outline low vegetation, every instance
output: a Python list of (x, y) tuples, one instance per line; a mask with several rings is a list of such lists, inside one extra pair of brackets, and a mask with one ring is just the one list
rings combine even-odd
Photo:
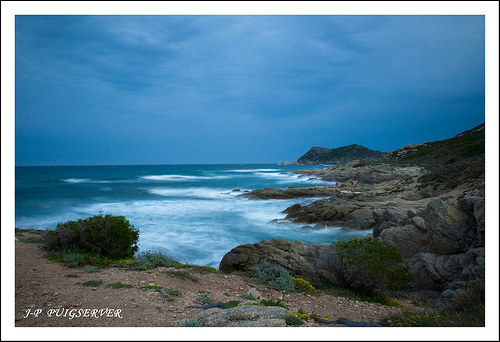
[(264, 284), (269, 287), (278, 290), (286, 292), (290, 292), (295, 289), (295, 285), (292, 277), (286, 269), (279, 265), (270, 263), (266, 261), (264, 261), (257, 265), (252, 268), (252, 273), (254, 277), (255, 281)]
[(139, 230), (135, 229), (124, 216), (100, 215), (96, 215), (83, 220), (71, 221), (58, 224), (55, 230), (46, 230), (42, 235), (42, 242), (45, 248), (49, 253), (58, 252), (65, 254), (72, 253), (80, 254), (87, 253), (100, 256), (112, 260), (131, 258), (138, 249), (137, 243), (139, 236)]
[(323, 278), (342, 288), (350, 290), (355, 293), (373, 297), (379, 296), (388, 291), (401, 291), (408, 288), (412, 279), (409, 266), (403, 262), (403, 258), (399, 252), (392, 246), (386, 246), (377, 239), (365, 238), (355, 238), (348, 241), (339, 240), (332, 243), (332, 248), (326, 251), (316, 264), (317, 272), (321, 272)]

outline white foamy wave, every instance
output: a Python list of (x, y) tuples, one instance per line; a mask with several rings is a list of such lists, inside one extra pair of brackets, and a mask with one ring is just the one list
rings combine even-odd
[(299, 181), (304, 182), (316, 184), (327, 185), (333, 185), (337, 184), (337, 182), (331, 181), (326, 181), (322, 179), (319, 177), (312, 175), (299, 175), (298, 178)]
[(272, 172), (281, 171), (278, 169), (235, 169), (231, 170), (225, 170), (224, 172), (248, 173), (263, 172)]
[(68, 179), (62, 179), (63, 182), (70, 183), (89, 183), (96, 182), (90, 179), (82, 179), (70, 178)]
[(61, 179), (62, 182), (75, 184), (82, 183), (102, 184), (119, 183), (131, 183), (131, 181), (129, 180), (117, 180), (113, 181), (105, 180), (100, 180), (86, 179), (71, 178), (67, 179)]
[(152, 175), (148, 176), (142, 176), (141, 179), (151, 180), (158, 181), (176, 182), (195, 181), (199, 180), (218, 179), (223, 179), (230, 178), (227, 176), (198, 176), (178, 175)]
[(221, 198), (230, 196), (230, 190), (211, 188), (205, 188), (158, 188), (146, 189), (146, 192), (156, 195), (167, 197), (177, 197), (200, 198)]

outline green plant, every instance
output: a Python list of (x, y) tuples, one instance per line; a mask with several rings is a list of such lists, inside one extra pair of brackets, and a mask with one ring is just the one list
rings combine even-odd
[(255, 301), (258, 299), (253, 296), (254, 295), (248, 294), (243, 294), (239, 296), (241, 297), (241, 298), (246, 300)]
[(78, 278), (79, 276), (75, 274), (68, 274), (63, 277), (72, 278)]
[(197, 319), (192, 319), (194, 320), (187, 320), (180, 326), (183, 327), (202, 327), (203, 325), (201, 320)]
[(125, 268), (129, 270), (146, 270), (153, 269), (159, 267), (178, 267), (182, 265), (181, 263), (167, 256), (161, 252), (157, 251), (147, 251), (142, 254), (138, 256), (138, 258), (129, 262), (124, 265)]
[(82, 286), (91, 287), (96, 287), (101, 285), (105, 282), (102, 280), (90, 280), (92, 281), (88, 281), (81, 284)]
[(407, 306), (403, 305), (397, 301), (392, 299), (389, 297), (385, 295), (374, 295), (371, 293), (359, 292), (361, 293), (355, 293), (355, 297), (354, 298), (360, 301), (363, 301), (371, 303), (379, 303), (383, 305), (390, 306), (398, 307), (400, 308), (409, 309)]
[(212, 299), (206, 294), (203, 294), (195, 298), (196, 300), (197, 301), (204, 305), (211, 304), (213, 303)]
[(85, 272), (90, 273), (95, 273), (100, 272), (100, 269), (96, 267), (93, 267), (85, 269)]
[(55, 230), (49, 230), (44, 232), (42, 239), (45, 248), (50, 252), (60, 251), (64, 253), (75, 251), (84, 251), (93, 253), (104, 256), (110, 259), (117, 259), (130, 258), (138, 249), (137, 243), (139, 236), (139, 231), (122, 216), (103, 215), (97, 215), (83, 220), (73, 221), (58, 224)]
[(181, 296), (182, 294), (182, 292), (178, 290), (167, 287), (164, 289), (168, 295), (173, 296)]
[(259, 301), (259, 305), (266, 306), (276, 306), (284, 308), (288, 310), (289, 309), (287, 305), (279, 300), (275, 301), (271, 299), (263, 299)]
[(224, 309), (229, 309), (237, 306), (242, 302), (238, 301), (231, 301), (227, 303), (221, 308)]
[(286, 269), (279, 265), (269, 263), (264, 261), (259, 264), (254, 266), (251, 270), (254, 277), (257, 282), (264, 284), (269, 287), (278, 290), (288, 292), (294, 291), (295, 287), (292, 277)]
[(71, 267), (78, 267), (84, 265), (86, 261), (85, 257), (79, 254), (64, 254), (62, 257), (62, 261), (66, 266)]
[(377, 239), (369, 238), (355, 238), (348, 241), (339, 240), (332, 243), (332, 250), (325, 255), (320, 266), (331, 279), (327, 279), (341, 286), (359, 293), (365, 293), (371, 295), (377, 295), (388, 290), (404, 290), (408, 288), (412, 278), (410, 271), (410, 267), (404, 263), (401, 254), (397, 251), (395, 247), (385, 245)]
[(301, 278), (298, 278), (292, 277), (293, 283), (294, 281), (295, 289), (296, 291), (308, 294), (316, 295), (318, 294), (316, 288), (307, 281)]
[(106, 285), (107, 288), (119, 289), (120, 288), (132, 288), (132, 285), (120, 283), (121, 282), (118, 282), (114, 283)]
[(290, 315), (285, 318), (285, 321), (288, 326), (299, 326), (304, 324), (304, 321), (299, 318), (295, 315)]

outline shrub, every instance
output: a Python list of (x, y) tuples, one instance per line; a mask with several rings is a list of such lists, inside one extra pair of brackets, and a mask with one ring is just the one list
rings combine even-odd
[(326, 252), (319, 264), (318, 268), (324, 269), (323, 276), (342, 287), (352, 290), (358, 293), (364, 293), (368, 295), (376, 295), (388, 290), (404, 290), (408, 288), (412, 278), (410, 271), (410, 267), (404, 263), (401, 254), (397, 251), (395, 247), (385, 245), (377, 239), (369, 238), (357, 238), (347, 241), (333, 241), (331, 250)]
[(211, 304), (213, 303), (212, 299), (207, 295), (205, 294), (199, 295), (201, 296), (196, 297), (196, 301), (197, 301), (204, 305)]
[(222, 309), (228, 309), (233, 308), (238, 306), (240, 306), (238, 305), (242, 303), (239, 301), (231, 301), (227, 303), (222, 306)]
[(297, 278), (293, 277), (292, 279), (294, 283), (296, 292), (299, 292), (316, 295), (318, 294), (316, 288), (313, 286), (307, 281), (301, 278)]
[(299, 318), (298, 317), (294, 315), (290, 315), (285, 318), (285, 321), (288, 326), (299, 326), (304, 324), (304, 321)]
[(132, 270), (146, 270), (153, 269), (159, 267), (178, 267), (183, 264), (175, 260), (170, 258), (164, 254), (158, 251), (147, 251), (142, 254), (136, 259), (124, 265), (127, 269)]
[(115, 282), (117, 283), (114, 283), (106, 285), (107, 288), (119, 289), (122, 288), (132, 288), (132, 285), (128, 284), (124, 284), (119, 282)]
[(282, 291), (289, 292), (293, 291), (295, 287), (292, 277), (286, 269), (281, 266), (276, 264), (272, 264), (265, 261), (257, 265), (252, 268), (252, 273), (256, 281), (265, 285), (271, 288)]
[(73, 221), (58, 224), (55, 230), (51, 230), (43, 232), (42, 241), (44, 246), (49, 252), (60, 251), (64, 253), (72, 251), (83, 251), (93, 253), (104, 256), (110, 259), (119, 259), (130, 258), (138, 249), (137, 243), (139, 236), (139, 231), (132, 226), (124, 216), (101, 215), (97, 215), (83, 220)]
[(259, 305), (264, 306), (276, 306), (284, 308), (288, 310), (289, 308), (285, 303), (281, 302), (281, 300), (277, 299), (279, 300), (275, 301), (271, 299), (262, 299), (259, 303)]
[(187, 320), (180, 326), (183, 327), (202, 327), (203, 325), (202, 321), (198, 319), (195, 319), (191, 320)]
[(71, 267), (78, 267), (84, 265), (86, 261), (85, 257), (81, 255), (77, 254), (64, 254), (61, 260), (66, 266)]

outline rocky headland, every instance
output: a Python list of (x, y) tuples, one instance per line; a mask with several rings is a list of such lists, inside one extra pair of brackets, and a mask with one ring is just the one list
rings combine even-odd
[(361, 160), (367, 158), (377, 157), (383, 154), (383, 152), (371, 150), (366, 147), (355, 144), (332, 149), (321, 147), (313, 147), (295, 162), (283, 162), (283, 164), (311, 165), (318, 164), (327, 164), (327, 165), (351, 162), (355, 160)]
[[(447, 140), (416, 145), (410, 145), (374, 158), (351, 162), (318, 170), (300, 170), (296, 172), (306, 176), (310, 175), (335, 182), (334, 186), (320, 186), (304, 188), (270, 189), (255, 190), (241, 195), (261, 200), (272, 198), (322, 197), (309, 205), (294, 204), (285, 210), (285, 220), (304, 224), (306, 228), (340, 227), (344, 229), (365, 230), (369, 238), (377, 238), (385, 244), (395, 246), (410, 266), (414, 278), (411, 291), (416, 295), (431, 299), (439, 306), (449, 306), (468, 290), (484, 291), (485, 267), (485, 207), (484, 124)], [(278, 239), (235, 247), (223, 257), (219, 269), (225, 272), (246, 271), (263, 260), (278, 263), (297, 276), (307, 273), (311, 280), (321, 281), (321, 271), (317, 266), (323, 254), (328, 252), (329, 244), (317, 244), (309, 245), (300, 241), (291, 242)]]

